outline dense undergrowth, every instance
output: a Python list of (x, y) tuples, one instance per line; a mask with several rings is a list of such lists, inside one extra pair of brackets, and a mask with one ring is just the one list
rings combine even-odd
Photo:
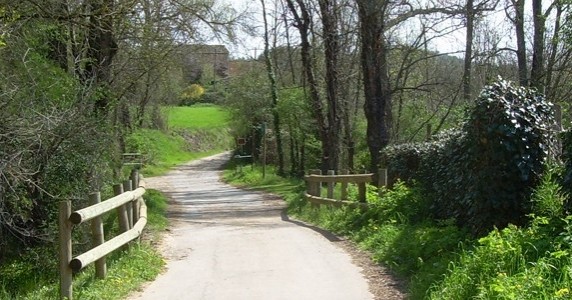
[(501, 230), (494, 229), (479, 239), (465, 229), (457, 226), (454, 220), (442, 220), (436, 221), (426, 217), (429, 202), (415, 185), (411, 186), (399, 182), (391, 189), (384, 192), (382, 197), (378, 197), (376, 188), (368, 187), (367, 197), (371, 207), (367, 210), (344, 208), (338, 209), (326, 207), (313, 208), (302, 199), (303, 181), (294, 179), (286, 179), (270, 174), (263, 180), (260, 168), (243, 167), (240, 171), (232, 166), (225, 173), (225, 179), (234, 184), (269, 191), (283, 196), (289, 204), (289, 214), (355, 240), (362, 247), (370, 251), (375, 261), (385, 264), (399, 277), (407, 281), (410, 299), (570, 299), (572, 282), (572, 217), (566, 217), (561, 208), (565, 198), (561, 191), (556, 170), (548, 171), (533, 194), (534, 212), (528, 225), (519, 227), (511, 225)]

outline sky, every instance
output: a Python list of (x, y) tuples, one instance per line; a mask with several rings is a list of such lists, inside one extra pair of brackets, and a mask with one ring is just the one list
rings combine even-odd
[[(224, 3), (230, 4), (235, 9), (240, 12), (248, 12), (252, 17), (251, 23), (258, 25), (259, 37), (253, 37), (245, 34), (241, 34), (237, 45), (225, 44), (230, 51), (232, 56), (235, 57), (249, 58), (258, 56), (263, 51), (264, 45), (262, 34), (263, 31), (262, 8), (260, 0), (220, 0)], [(430, 48), (443, 53), (450, 52), (460, 51), (464, 49), (464, 30), (461, 30), (430, 42)], [(267, 8), (272, 5), (273, 0), (267, 0)]]

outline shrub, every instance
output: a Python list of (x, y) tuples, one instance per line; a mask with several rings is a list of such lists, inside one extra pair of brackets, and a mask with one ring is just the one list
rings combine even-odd
[(554, 123), (551, 104), (533, 90), (521, 87), (515, 87), (509, 82), (501, 80), (489, 86), (485, 87), (468, 116), (460, 131), (452, 131), (438, 137), (432, 142), (389, 147), (384, 153), (384, 162), (393, 174), (407, 180), (417, 180), (422, 188), (433, 197), (432, 211), (435, 216), (441, 218), (455, 217), (459, 223), (469, 227), (476, 233), (484, 232), (494, 226), (504, 227), (510, 223), (522, 224), (531, 209), (530, 192), (539, 181), (552, 139), (549, 130)]

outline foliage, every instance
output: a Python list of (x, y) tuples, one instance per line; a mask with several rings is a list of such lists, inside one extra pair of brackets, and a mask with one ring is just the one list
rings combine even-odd
[(391, 173), (406, 180), (417, 179), (422, 188), (435, 199), (432, 206), (434, 215), (441, 218), (455, 217), (459, 223), (469, 227), (476, 233), (483, 232), (495, 226), (503, 227), (510, 223), (523, 224), (526, 216), (531, 210), (530, 192), (539, 181), (552, 139), (549, 129), (554, 125), (551, 104), (533, 90), (520, 87), (514, 87), (508, 82), (501, 80), (485, 88), (470, 111), (461, 131), (452, 131), (440, 136), (433, 142), (395, 146), (388, 149), (384, 156)]
[[(56, 229), (57, 203), (62, 199), (76, 199), (74, 204), (79, 206), (87, 201), (83, 196), (91, 189), (108, 183), (112, 176), (110, 166), (115, 148), (109, 142), (111, 138), (110, 127), (92, 114), (93, 104), (92, 90), (83, 88), (78, 80), (68, 74), (48, 58), (44, 48), (28, 48), (46, 41), (42, 34), (22, 38), (10, 37), (11, 47), (0, 50), (0, 57), (7, 63), (0, 65), (0, 88), (3, 92), (0, 101), (0, 172), (0, 257), (11, 256), (23, 248), (46, 244)], [(40, 26), (39, 33), (45, 34), (45, 28)]]
[[(74, 298), (83, 299), (101, 299), (104, 294), (106, 299), (123, 299), (134, 289), (138, 287), (144, 282), (154, 279), (160, 272), (164, 266), (164, 262), (160, 254), (148, 244), (148, 240), (154, 240), (159, 232), (165, 229), (167, 224), (166, 212), (167, 198), (156, 190), (148, 189), (144, 197), (148, 208), (148, 221), (142, 244), (133, 244), (127, 252), (116, 251), (107, 258), (108, 274), (104, 280), (96, 279), (93, 265), (89, 266), (74, 277)], [(0, 265), (0, 299), (54, 299), (59, 298), (58, 261), (53, 259), (45, 259), (45, 257), (57, 257), (55, 244), (54, 247), (45, 247), (29, 248), (21, 251), (20, 256)]]
[(276, 175), (276, 171), (274, 166), (267, 166), (264, 177), (262, 174), (262, 166), (256, 165), (255, 166), (249, 165), (242, 166), (238, 161), (232, 160), (226, 167), (223, 176), (224, 181), (236, 186), (253, 188), (253, 189), (266, 191), (280, 196), (286, 199), (294, 201), (299, 198), (300, 194), (305, 190), (303, 181), (297, 178), (287, 178)]
[(168, 132), (150, 129), (136, 129), (126, 139), (126, 148), (128, 152), (136, 152), (143, 154), (144, 174), (151, 176), (162, 174), (174, 166), (185, 162), (227, 150), (230, 146), (231, 141), (227, 125), (228, 113), (216, 106), (195, 106), (191, 107), (168, 107), (163, 110), (167, 115), (169, 127), (173, 129)]
[(253, 126), (261, 124), (265, 122), (270, 123), (271, 119), (271, 102), (269, 96), (269, 90), (267, 84), (261, 84), (266, 82), (265, 74), (262, 66), (256, 65), (256, 67), (243, 74), (243, 76), (234, 77), (229, 80), (228, 87), (232, 91), (232, 95), (226, 98), (223, 104), (230, 112), (231, 117), (230, 126), (233, 130), (233, 136), (245, 136), (249, 134)]
[(205, 90), (201, 85), (197, 84), (191, 84), (183, 90), (181, 95), (180, 97), (183, 105), (189, 105), (200, 102), (201, 97), (205, 94)]
[(473, 247), (462, 252), (458, 260), (451, 264), (443, 281), (435, 284), (431, 289), (429, 299), (568, 299), (570, 295), (569, 287), (572, 282), (572, 261), (570, 257), (572, 236), (571, 217), (562, 215), (562, 205), (563, 195), (560, 188), (557, 169), (550, 169), (542, 178), (541, 182), (532, 195), (535, 214), (529, 226), (521, 228), (511, 225), (502, 230), (495, 229), (486, 236), (477, 240)]
[[(572, 130), (567, 130), (561, 134), (562, 148), (562, 153), (561, 157), (563, 161), (564, 165), (563, 170), (562, 183), (563, 191), (572, 196)], [(569, 199), (565, 205), (565, 209), (568, 213), (572, 213), (572, 200)]]

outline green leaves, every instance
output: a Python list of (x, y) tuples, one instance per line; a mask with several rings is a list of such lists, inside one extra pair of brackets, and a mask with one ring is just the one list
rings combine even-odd
[[(484, 232), (494, 226), (504, 227), (510, 223), (521, 224), (531, 209), (530, 193), (539, 181), (553, 138), (549, 129), (554, 125), (552, 105), (534, 90), (515, 86), (511, 83), (500, 79), (495, 84), (485, 87), (471, 109), (461, 130), (446, 132), (436, 137), (433, 142), (410, 144), (388, 147), (384, 154), (384, 161), (391, 174), (404, 180), (417, 180), (423, 189), (433, 197), (432, 214), (439, 218), (456, 218), (458, 223), (471, 228), (475, 234)], [(569, 176), (572, 182), (572, 171)]]

